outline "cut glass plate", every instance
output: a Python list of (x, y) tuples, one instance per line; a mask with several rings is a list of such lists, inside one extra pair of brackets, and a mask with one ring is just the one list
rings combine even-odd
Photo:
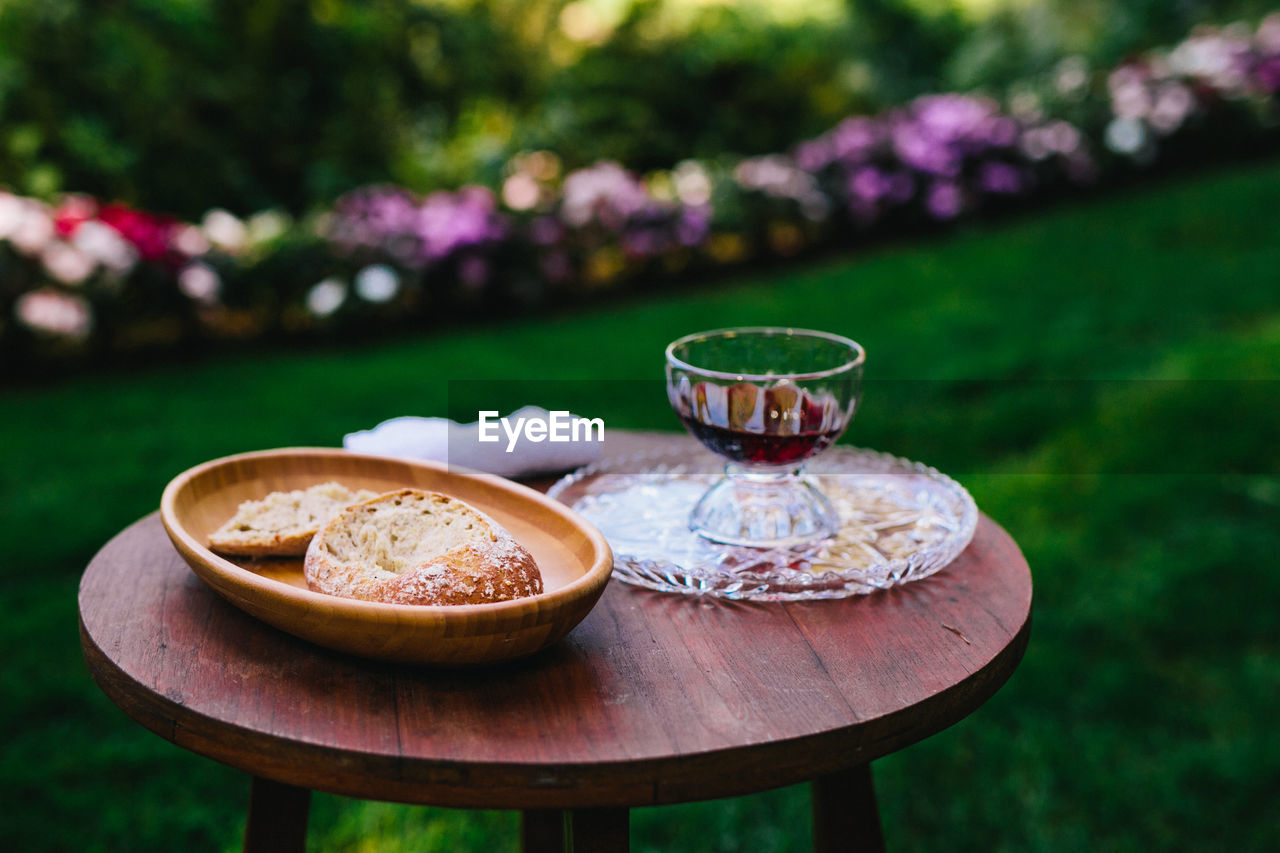
[(624, 582), (665, 592), (772, 601), (842, 598), (867, 593), (930, 576), (954, 560), (972, 539), (979, 515), (973, 499), (961, 485), (929, 466), (869, 450), (836, 446), (807, 466), (806, 476), (835, 504), (842, 522), (836, 536), (797, 547), (764, 549), (717, 544), (692, 533), (688, 526), (689, 511), (705, 491), (723, 476), (723, 461), (708, 453), (663, 451), (610, 458), (565, 476), (548, 493), (569, 505), (604, 533), (614, 552), (614, 576)]

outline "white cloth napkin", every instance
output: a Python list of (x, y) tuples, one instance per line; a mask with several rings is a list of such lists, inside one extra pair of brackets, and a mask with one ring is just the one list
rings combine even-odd
[[(345, 435), (343, 445), (347, 450), (368, 454), (436, 461), (508, 477), (567, 471), (591, 463), (600, 457), (603, 444), (597, 431), (581, 430), (577, 441), (532, 441), (523, 435), (512, 445), (509, 435), (498, 423), (489, 427), (489, 434), (498, 436), (497, 442), (481, 442), (479, 422), (463, 424), (447, 419), (405, 416), (387, 420), (370, 429)], [(513, 429), (520, 419), (550, 421), (551, 413), (541, 407), (527, 406), (505, 416)]]

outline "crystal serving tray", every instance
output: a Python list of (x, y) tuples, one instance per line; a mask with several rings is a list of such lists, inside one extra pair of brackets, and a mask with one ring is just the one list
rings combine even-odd
[(835, 537), (793, 548), (764, 549), (716, 544), (690, 532), (687, 521), (695, 501), (723, 475), (723, 462), (709, 453), (655, 452), (607, 459), (563, 477), (548, 493), (567, 504), (602, 531), (614, 551), (614, 576), (620, 581), (660, 591), (770, 601), (842, 598), (871, 592), (930, 576), (955, 559), (973, 538), (979, 512), (970, 494), (954, 480), (923, 464), (864, 449), (836, 447), (809, 464), (807, 475), (838, 509), (842, 525)]

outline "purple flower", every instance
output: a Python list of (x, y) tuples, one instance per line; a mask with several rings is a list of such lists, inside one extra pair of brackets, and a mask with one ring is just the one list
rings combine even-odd
[(1004, 194), (1009, 195), (1022, 193), (1026, 186), (1026, 180), (1023, 171), (1014, 166), (1000, 162), (989, 162), (983, 164), (979, 173), (979, 186), (986, 192), (994, 194)]
[(873, 159), (886, 140), (887, 132), (882, 119), (858, 116), (847, 118), (829, 132), (815, 139), (799, 143), (794, 149), (794, 165), (805, 172), (817, 172), (837, 161), (847, 167), (861, 165)]
[(665, 242), (660, 234), (652, 228), (629, 230), (622, 235), (621, 242), (623, 251), (628, 255), (639, 258), (644, 258), (660, 254), (666, 247)]
[(1013, 146), (1016, 142), (1020, 132), (1020, 127), (1017, 121), (1010, 117), (997, 115), (989, 117), (981, 123), (979, 133), (987, 145), (1004, 148)]
[(884, 130), (875, 119), (864, 117), (852, 117), (841, 122), (830, 135), (831, 150), (835, 157), (846, 162), (859, 162), (867, 159), (884, 138)]
[(418, 211), (414, 231), (419, 240), (418, 261), (433, 262), (444, 259), (460, 249), (478, 246), (499, 240), (506, 234), (506, 227), (496, 211), (496, 203), (492, 194), (483, 188), (467, 187), (457, 193), (437, 192), (428, 197)]
[(816, 139), (799, 143), (794, 150), (794, 158), (798, 167), (809, 172), (816, 172), (828, 165), (835, 159), (834, 148), (827, 137), (823, 136)]
[(905, 109), (890, 116), (893, 150), (900, 160), (915, 170), (942, 177), (954, 178), (959, 175), (966, 157), (984, 152), (993, 148), (1007, 148), (1016, 142), (1019, 130), (1017, 122), (1000, 114), (991, 100), (960, 95), (933, 95), (919, 98)]
[(676, 224), (676, 238), (680, 244), (688, 247), (697, 246), (705, 240), (709, 234), (712, 220), (712, 212), (709, 205), (689, 206), (682, 209), (681, 214)]
[(539, 261), (539, 267), (544, 277), (553, 282), (560, 282), (569, 278), (572, 273), (572, 267), (568, 255), (560, 251), (555, 251), (541, 257)]
[(857, 169), (849, 180), (849, 191), (851, 195), (865, 202), (876, 202), (889, 193), (890, 185), (888, 177), (881, 171), (873, 167), (868, 166)]
[(886, 197), (891, 201), (897, 204), (902, 204), (910, 200), (916, 189), (916, 182), (910, 174), (905, 172), (895, 172), (888, 175), (888, 180)]
[(487, 189), (468, 186), (456, 193), (438, 192), (421, 201), (407, 191), (392, 187), (373, 187), (352, 192), (338, 201), (328, 232), (329, 239), (347, 253), (357, 249), (375, 250), (390, 255), (406, 265), (420, 268), (442, 260), (462, 249), (484, 246), (502, 240), (507, 234), (506, 222), (497, 211), (495, 198)]
[(914, 182), (909, 174), (897, 171), (887, 172), (867, 165), (856, 170), (848, 182), (848, 189), (852, 199), (863, 204), (874, 204), (884, 201), (899, 205), (910, 199), (914, 191)]
[(926, 133), (940, 140), (954, 140), (973, 135), (975, 131), (985, 125), (995, 112), (995, 104), (989, 100), (955, 94), (926, 95), (916, 99), (910, 107), (914, 119)]
[(893, 130), (893, 139), (894, 151), (902, 162), (914, 169), (930, 174), (949, 177), (953, 177), (959, 173), (961, 163), (958, 154), (947, 141), (928, 134), (923, 127), (909, 121), (903, 121), (896, 124)]
[(1266, 94), (1273, 95), (1280, 90), (1280, 56), (1268, 56), (1260, 59), (1253, 69), (1253, 75), (1257, 84)]
[(468, 255), (461, 260), (458, 267), (459, 277), (465, 286), (472, 290), (479, 290), (489, 280), (490, 268), (488, 261), (475, 255)]
[(406, 190), (393, 187), (368, 187), (350, 193), (340, 199), (335, 206), (334, 218), (329, 231), (329, 238), (348, 251), (357, 248), (379, 248), (392, 236), (404, 234), (411, 228), (417, 209), (416, 199)]
[(963, 209), (963, 198), (960, 187), (956, 183), (949, 181), (937, 181), (930, 186), (926, 194), (926, 207), (930, 215), (937, 219), (942, 220), (955, 218)]
[(536, 218), (529, 223), (529, 235), (533, 243), (543, 246), (555, 244), (565, 238), (565, 228), (554, 216), (541, 216)]
[(653, 202), (641, 182), (617, 163), (605, 161), (571, 173), (566, 177), (562, 190), (560, 215), (567, 224), (574, 227), (582, 227), (594, 221), (614, 230), (621, 228), (628, 218), (653, 206)]

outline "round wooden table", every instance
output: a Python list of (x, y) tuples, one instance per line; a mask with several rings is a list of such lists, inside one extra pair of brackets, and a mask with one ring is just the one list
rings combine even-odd
[[(736, 796), (811, 780), (816, 850), (882, 847), (869, 762), (947, 728), (980, 706), (1012, 674), (1027, 644), (1032, 592), (1029, 568), (1011, 537), (984, 515), (972, 543), (955, 563), (931, 578), (867, 596), (809, 603), (751, 604), (647, 592), (613, 581), (589, 616), (560, 643), (531, 658), (485, 668), (442, 670), (361, 660), (316, 647), (270, 627), (224, 602), (187, 569), (153, 513), (115, 536), (87, 566), (79, 591), (82, 649), (91, 674), (105, 693), (133, 719), (175, 744), (253, 774), (245, 850), (303, 850), (310, 791), (448, 807), (522, 810), (525, 850), (627, 850), (628, 808)], [(684, 436), (611, 433), (606, 453), (693, 445)]]

